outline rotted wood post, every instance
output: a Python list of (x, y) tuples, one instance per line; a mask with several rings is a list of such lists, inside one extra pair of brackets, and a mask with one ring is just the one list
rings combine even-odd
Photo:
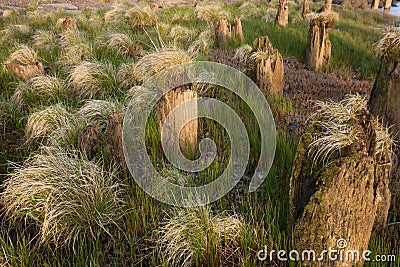
[[(197, 98), (197, 91), (190, 85), (185, 85), (170, 91), (165, 94), (158, 104), (158, 113), (160, 121), (160, 129), (164, 126), (163, 124), (165, 120), (171, 112), (171, 111), (182, 103), (189, 100)], [(198, 123), (198, 119), (195, 119), (188, 122), (180, 132), (178, 128), (173, 125), (172, 128), (167, 129), (168, 139), (179, 137), (179, 142), (182, 152), (185, 156), (190, 157), (196, 154), (197, 145)], [(184, 111), (179, 113), (179, 116), (185, 117), (189, 114), (197, 113), (197, 105), (195, 104), (190, 107), (191, 110)], [(173, 117), (172, 120), (177, 122), (178, 118)], [(172, 115), (169, 116), (174, 116), (178, 115), (178, 114)], [(183, 118), (185, 122), (186, 120)]]
[(259, 87), (265, 96), (274, 98), (283, 95), (284, 79), (284, 68), (283, 59), (281, 55), (278, 50), (273, 48), (267, 36), (258, 38), (254, 41), (253, 46), (254, 50), (259, 51), (263, 51), (270, 55), (266, 58), (258, 59), (255, 65), (255, 74), (256, 82)]

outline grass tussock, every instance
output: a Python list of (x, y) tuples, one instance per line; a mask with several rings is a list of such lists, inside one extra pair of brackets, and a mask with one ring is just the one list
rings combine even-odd
[(21, 82), (15, 91), (11, 99), (11, 102), (14, 108), (22, 111), (27, 107), (39, 103), (51, 103), (51, 101), (65, 94), (65, 83), (57, 77), (47, 76), (37, 76), (32, 78), (27, 82)]
[(108, 96), (112, 96), (117, 94), (119, 92), (117, 79), (111, 66), (105, 64), (92, 62), (83, 62), (74, 68), (72, 72), (69, 77), (69, 81), (72, 86), (72, 93), (79, 99), (88, 99), (96, 97), (103, 98)]
[(215, 38), (213, 33), (209, 30), (208, 30), (206, 31), (201, 32), (197, 40), (196, 40), (190, 45), (188, 49), (188, 53), (192, 56), (207, 55), (211, 46), (214, 44), (214, 40)]
[(117, 52), (119, 54), (124, 56), (131, 55), (135, 54), (136, 48), (136, 44), (128, 35), (121, 33), (111, 33), (107, 34), (104, 34), (99, 36), (96, 41), (96, 45), (97, 45), (102, 48), (109, 49), (109, 50)]
[[(245, 44), (237, 48), (235, 51), (234, 59), (240, 62), (244, 62), (244, 64), (247, 64), (247, 62), (249, 59), (251, 55), (251, 53), (253, 49), (250, 45)], [(256, 59), (258, 58), (256, 55)]]
[(137, 81), (133, 75), (133, 74), (135, 71), (135, 63), (131, 62), (133, 63), (127, 63), (121, 64), (121, 65), (118, 71), (118, 78), (121, 83), (121, 87), (128, 89), (129, 88), (137, 83)]
[(34, 156), (13, 172), (3, 186), (4, 190), (1, 195), (6, 213), (13, 218), (22, 218), (34, 221), (40, 228), (39, 238), (41, 243), (55, 244), (57, 246), (74, 245), (78, 238), (97, 238), (99, 232), (105, 232), (111, 235), (108, 229), (117, 222), (122, 215), (124, 204), (122, 197), (122, 186), (115, 181), (114, 174), (106, 171), (99, 164), (82, 159), (76, 154), (58, 149), (43, 148), (43, 152)]
[(79, 43), (77, 44), (65, 47), (62, 51), (58, 62), (61, 66), (63, 66), (67, 68), (76, 66), (80, 64), (84, 61), (90, 60), (92, 58), (93, 54), (93, 50), (91, 45), (89, 44), (83, 43)]
[(6, 28), (5, 29), (0, 31), (0, 36), (3, 36), (0, 38), (1, 42), (9, 42), (15, 39), (16, 39), (20, 36), (28, 36), (31, 32), (31, 28), (29, 25), (21, 24), (18, 24), (14, 25), (10, 25)]
[(216, 22), (222, 19), (230, 19), (231, 15), (228, 11), (222, 10), (221, 6), (215, 5), (216, 4), (212, 5), (200, 5), (196, 6), (195, 12), (196, 16), (197, 19), (208, 22)]
[(65, 91), (65, 86), (64, 82), (59, 79), (59, 78), (51, 76), (38, 76), (30, 79), (30, 83), (33, 89), (34, 90), (38, 92), (38, 93), (47, 97), (49, 97), (57, 94), (62, 93)]
[(125, 16), (127, 20), (128, 25), (133, 29), (140, 29), (148, 27), (153, 26), (157, 23), (157, 18), (156, 13), (149, 7), (145, 7), (143, 8), (136, 6), (126, 11)]
[(262, 10), (255, 4), (251, 2), (245, 2), (239, 7), (240, 15), (247, 19), (254, 19), (262, 16)]
[(328, 12), (314, 13), (309, 16), (308, 18), (315, 23), (317, 23), (322, 26), (322, 25), (328, 28), (332, 28), (336, 25), (339, 20), (339, 14), (331, 11)]
[(125, 13), (128, 8), (128, 6), (124, 4), (115, 4), (112, 9), (108, 11), (104, 14), (104, 21), (107, 23), (117, 23), (124, 20)]
[(174, 40), (174, 41), (181, 42), (185, 41), (190, 42), (192, 39), (194, 35), (194, 31), (189, 29), (189, 28), (181, 26), (178, 25), (171, 28), (169, 32), (168, 37)]
[[(348, 95), (341, 101), (337, 102), (331, 101), (327, 102), (317, 101), (316, 103), (319, 108), (312, 116), (317, 126), (321, 128), (314, 141), (309, 146), (309, 154), (313, 157), (313, 163), (320, 162), (326, 164), (329, 159), (335, 152), (339, 153), (359, 140), (360, 140), (358, 124), (355, 123), (358, 119), (360, 112), (367, 109), (367, 99), (358, 95)], [(387, 129), (381, 125), (377, 119), (375, 124), (376, 139), (375, 152), (375, 156), (385, 158), (388, 154), (390, 160), (392, 159), (393, 143), (392, 139)]]
[(60, 36), (59, 43), (62, 48), (63, 48), (81, 43), (85, 43), (86, 39), (85, 35), (80, 30), (74, 29), (76, 30), (71, 29), (71, 30), (64, 31)]
[[(159, 243), (161, 251), (165, 254), (166, 260), (170, 266), (192, 266), (201, 263), (207, 263), (208, 258), (207, 253), (214, 253), (215, 258), (224, 259), (228, 259), (235, 251), (237, 244), (237, 239), (241, 232), (244, 225), (241, 219), (235, 215), (220, 214), (214, 216), (209, 207), (201, 207), (190, 209), (180, 209), (173, 212), (174, 215), (166, 219), (164, 223), (159, 229), (160, 235)], [(215, 262), (208, 262), (212, 266)]]
[(8, 58), (6, 63), (15, 63), (25, 65), (27, 65), (38, 62), (38, 57), (36, 52), (31, 48), (25, 45), (19, 45), (17, 50), (12, 53)]
[(76, 115), (81, 118), (85, 120), (87, 125), (97, 125), (101, 129), (106, 129), (109, 121), (113, 116), (116, 112), (123, 112), (124, 108), (121, 104), (110, 101), (102, 100), (89, 100), (77, 111)]
[(50, 106), (42, 110), (32, 113), (28, 118), (25, 129), (25, 134), (27, 143), (32, 143), (34, 140), (40, 143), (44, 143), (47, 139), (52, 138), (58, 133), (60, 129), (71, 128), (72, 120), (72, 114), (67, 111), (62, 105), (58, 104), (56, 105)]
[(48, 52), (53, 50), (54, 48), (58, 46), (58, 40), (56, 36), (53, 32), (44, 30), (37, 30), (33, 36), (32, 35), (33, 45), (38, 49), (43, 49), (43, 50)]
[(259, 49), (255, 52), (251, 54), (250, 59), (258, 63), (261, 62), (265, 61), (269, 59), (270, 59), (272, 64), (276, 64), (275, 63), (279, 56), (279, 52), (278, 49), (273, 48), (272, 44), (271, 44), (268, 39), (265, 43), (267, 45), (261, 50)]
[(381, 56), (393, 59), (397, 61), (400, 61), (400, 31), (394, 28), (395, 27), (390, 27), (386, 29), (386, 31), (382, 35), (378, 42), (375, 45), (377, 53)]
[(185, 51), (176, 49), (164, 49), (166, 50), (161, 50), (147, 55), (141, 58), (134, 66), (132, 75), (135, 80), (143, 82), (148, 78), (157, 73), (167, 68), (177, 65), (190, 62), (192, 61), (192, 57)]

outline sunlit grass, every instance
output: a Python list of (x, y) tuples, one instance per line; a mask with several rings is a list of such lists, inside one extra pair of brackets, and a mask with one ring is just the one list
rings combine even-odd
[[(247, 191), (249, 179), (244, 179), (226, 196), (206, 208), (195, 210), (177, 210), (158, 202), (145, 193), (130, 176), (117, 177), (104, 162), (113, 156), (105, 153), (90, 161), (78, 152), (65, 149), (78, 149), (77, 140), (87, 125), (97, 125), (102, 132), (115, 112), (121, 112), (146, 78), (170, 66), (198, 59), (205, 59), (214, 47), (214, 30), (212, 25), (219, 19), (241, 16), (246, 45), (238, 48), (235, 54), (238, 61), (246, 61), (249, 57), (254, 39), (267, 34), (273, 46), (285, 57), (292, 56), (304, 61), (309, 24), (301, 18), (299, 6), (290, 5), (289, 26), (285, 29), (278, 28), (273, 21), (264, 21), (276, 13), (276, 3), (258, 2), (188, 6), (161, 9), (156, 15), (147, 8), (139, 9), (120, 0), (111, 10), (85, 11), (74, 17), (79, 30), (62, 32), (60, 22), (68, 15), (62, 11), (43, 13), (35, 12), (22, 17), (12, 13), (8, 19), (0, 18), (0, 63), (11, 61), (21, 63), (41, 61), (46, 67), (46, 74), (21, 83), (7, 72), (0, 72), (0, 117), (3, 134), (0, 139), (0, 169), (3, 175), (0, 180), (9, 179), (4, 186), (7, 208), (14, 219), (9, 227), (2, 227), (0, 231), (0, 265), (23, 266), (165, 266), (189, 260), (196, 266), (212, 266), (216, 262), (223, 266), (235, 263), (239, 266), (257, 266), (256, 252), (266, 245), (275, 250), (290, 248), (287, 227), (289, 180), (298, 138), (289, 134), (284, 127), (278, 131), (275, 161), (267, 178), (261, 188), (252, 194)], [(341, 15), (336, 28), (330, 30), (332, 49), (331, 66), (323, 71), (338, 72), (368, 78), (375, 76), (379, 62), (373, 44), (379, 40), (384, 25), (393, 23), (394, 19), (380, 12), (342, 10), (335, 7), (334, 11)], [(216, 179), (223, 171), (229, 158), (230, 146), (229, 138), (220, 125), (208, 120), (200, 120), (201, 138), (210, 136), (216, 143), (220, 154), (207, 170), (190, 176), (190, 184), (206, 184)], [(250, 141), (251, 154), (245, 177), (250, 177), (259, 157), (260, 131), (249, 107), (220, 88), (211, 88), (204, 96), (216, 97), (232, 106), (245, 122)], [(147, 124), (146, 135), (149, 156), (156, 167), (169, 179), (181, 184), (185, 182), (181, 172), (164, 171), (172, 167), (163, 157), (160, 139), (159, 123), (154, 113)], [(374, 235), (369, 248), (376, 253), (400, 253), (386, 237)], [(387, 130), (382, 128), (377, 150), (387, 150), (390, 145), (386, 139)], [(144, 48), (143, 54), (136, 58), (131, 55), (137, 44)], [(319, 10), (321, 3), (311, 4), (312, 11)], [(286, 104), (279, 107), (285, 110), (290, 110), (290, 103), (282, 100)], [(42, 151), (44, 144), (52, 147), (49, 153)], [(54, 243), (65, 246), (56, 249)], [(175, 49), (163, 49), (165, 45)], [(95, 197), (87, 197), (91, 191)], [(130, 186), (119, 187), (122, 183)]]

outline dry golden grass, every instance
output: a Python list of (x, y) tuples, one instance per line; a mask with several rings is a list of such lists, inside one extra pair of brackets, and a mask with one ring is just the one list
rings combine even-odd
[(230, 13), (226, 11), (222, 10), (221, 6), (219, 6), (214, 4), (212, 5), (203, 5), (205, 6), (200, 5), (196, 6), (196, 7), (195, 11), (197, 19), (204, 21), (211, 22), (216, 22), (222, 19), (230, 19)]
[[(327, 102), (317, 101), (316, 103), (319, 108), (311, 117), (321, 129), (313, 141), (309, 146), (309, 153), (312, 155), (314, 163), (319, 162), (326, 164), (333, 153), (342, 151), (359, 140), (359, 133), (358, 124), (354, 123), (358, 118), (360, 112), (367, 109), (367, 99), (358, 95), (348, 95), (341, 101), (337, 102), (331, 101)], [(387, 129), (381, 125), (377, 119), (375, 127), (376, 136), (375, 155), (377, 158), (381, 157), (386, 158), (387, 154), (392, 160), (393, 150), (393, 141)]]
[(21, 82), (21, 84), (16, 89), (11, 97), (10, 101), (10, 105), (15, 109), (20, 111), (24, 110), (27, 105), (25, 98), (26, 93), (27, 92), (25, 91), (30, 89), (25, 86), (25, 83)]
[(114, 174), (106, 171), (99, 164), (82, 159), (78, 154), (57, 149), (44, 147), (41, 154), (37, 154), (25, 162), (23, 166), (19, 166), (3, 185), (4, 190), (1, 196), (6, 214), (12, 218), (22, 218), (34, 221), (39, 227), (39, 242), (57, 246), (71, 245), (74, 247), (78, 237), (92, 239), (96, 238), (99, 232), (108, 233), (112, 239), (109, 227), (116, 224), (124, 212), (123, 189), (122, 185), (116, 182)]
[(133, 74), (135, 70), (135, 63), (131, 62), (133, 63), (127, 63), (121, 64), (121, 65), (118, 71), (118, 79), (120, 80), (121, 84), (122, 87), (127, 89), (136, 84), (137, 82)]
[(73, 69), (69, 77), (69, 81), (72, 86), (72, 91), (75, 96), (79, 99), (90, 99), (96, 97), (103, 98), (115, 94), (117, 89), (116, 87), (117, 79), (111, 66), (99, 63), (89, 62), (82, 62)]
[(19, 24), (15, 25), (10, 25), (5, 28), (6, 29), (0, 31), (0, 36), (2, 36), (0, 39), (1, 42), (10, 42), (15, 40), (18, 36), (19, 35), (29, 35), (31, 32), (31, 27), (28, 25), (22, 24)]
[(59, 79), (60, 78), (49, 76), (38, 76), (30, 79), (30, 83), (33, 89), (34, 90), (40, 94), (49, 97), (58, 93), (66, 91), (65, 90), (65, 86), (64, 82)]
[(194, 35), (194, 31), (189, 29), (189, 28), (181, 26), (177, 25), (179, 26), (175, 26), (170, 29), (168, 36), (169, 37), (175, 41), (180, 42), (184, 42), (182, 41), (189, 42), (192, 40), (192, 39)]
[(107, 33), (99, 36), (96, 41), (96, 45), (100, 47), (108, 49), (116, 52), (119, 54), (126, 56), (134, 53), (136, 45), (134, 41), (127, 35), (122, 33)]
[(104, 18), (105, 22), (110, 23), (117, 23), (124, 20), (125, 13), (128, 8), (128, 6), (124, 4), (117, 4), (112, 7), (114, 8), (110, 10), (104, 14)]
[(6, 63), (15, 63), (24, 65), (24, 64), (28, 65), (29, 64), (36, 63), (38, 60), (37, 53), (31, 48), (25, 45), (21, 45), (19, 46), (18, 46), (17, 50), (10, 55)]
[(121, 104), (110, 101), (102, 100), (89, 100), (77, 111), (76, 116), (77, 116), (85, 120), (87, 125), (97, 125), (101, 129), (106, 129), (109, 121), (113, 116), (117, 112), (124, 112), (124, 108)]
[(213, 256), (228, 258), (233, 255), (237, 246), (236, 238), (241, 234), (244, 225), (241, 219), (235, 215), (231, 215), (221, 214), (213, 216), (210, 207), (200, 207), (198, 208), (177, 209), (173, 211), (173, 215), (167, 218), (160, 228), (160, 238), (158, 242), (161, 250), (170, 266), (192, 266), (195, 260), (205, 260), (205, 255), (210, 251), (215, 251), (213, 252), (222, 254)]
[(333, 28), (339, 20), (339, 14), (334, 12), (323, 12), (319, 13), (314, 13), (310, 14), (309, 19), (312, 21), (329, 28)]
[(56, 77), (40, 75), (32, 78), (27, 82), (20, 82), (14, 93), (11, 98), (10, 102), (13, 107), (21, 111), (25, 110), (25, 108), (31, 104), (42, 102), (47, 103), (56, 97), (65, 94), (65, 82)]
[(50, 51), (56, 47), (57, 47), (58, 43), (57, 44), (58, 41), (56, 36), (53, 32), (49, 31), (41, 30), (37, 30), (33, 36), (32, 35), (33, 45), (38, 49), (42, 49), (46, 51)]
[(182, 50), (174, 49), (165, 49), (147, 55), (143, 57), (136, 63), (132, 69), (133, 78), (137, 81), (143, 82), (148, 78), (157, 73), (167, 68), (184, 63), (192, 62), (192, 57), (186, 52)]
[(86, 39), (86, 38), (82, 32), (78, 30), (69, 30), (65, 31), (61, 34), (59, 42), (60, 46), (63, 48), (81, 43), (85, 43)]
[(139, 29), (147, 27), (154, 26), (157, 22), (157, 18), (156, 13), (149, 7), (145, 7), (143, 8), (141, 7), (136, 6), (126, 11), (125, 16), (127, 20), (128, 25), (133, 29)]
[(388, 27), (379, 40), (375, 45), (378, 54), (381, 56), (393, 59), (393, 60), (400, 61), (400, 31), (396, 29), (393, 27)]
[(61, 128), (69, 128), (72, 120), (72, 116), (63, 106), (58, 104), (59, 105), (50, 106), (43, 110), (32, 113), (28, 118), (25, 129), (25, 134), (27, 142), (30, 143), (34, 141), (43, 142), (47, 141), (47, 139), (51, 137)]
[[(247, 64), (247, 62), (249, 59), (251, 55), (251, 53), (253, 49), (250, 45), (245, 44), (237, 48), (235, 51), (234, 59), (240, 62), (244, 62), (244, 64)], [(257, 55), (256, 58), (258, 58)]]
[(239, 8), (240, 13), (243, 17), (248, 19), (251, 18), (256, 18), (262, 16), (262, 10), (255, 4), (251, 2), (244, 2)]
[(63, 48), (61, 55), (58, 62), (61, 66), (67, 67), (72, 67), (81, 64), (83, 61), (91, 59), (92, 55), (92, 49), (91, 45), (84, 43), (79, 43), (74, 45), (73, 45)]
[(188, 53), (192, 56), (197, 56), (202, 54), (207, 55), (209, 51), (209, 49), (214, 43), (215, 36), (214, 35), (210, 30), (205, 31), (201, 32), (197, 40), (196, 40), (190, 45), (188, 49)]
[(262, 48), (264, 49), (262, 50), (258, 50), (255, 52), (251, 54), (250, 59), (253, 60), (258, 63), (270, 59), (273, 65), (276, 60), (277, 60), (279, 53), (279, 52), (277, 49), (273, 48), (272, 44), (268, 41), (266, 43), (267, 46)]
[(3, 15), (1, 15), (5, 18), (9, 18), (14, 17), (19, 15), (19, 12), (17, 10), (11, 9), (7, 9), (3, 11)]

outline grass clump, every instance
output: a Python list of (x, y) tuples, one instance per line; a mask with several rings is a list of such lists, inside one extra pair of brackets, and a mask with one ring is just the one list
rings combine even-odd
[[(202, 207), (190, 209), (180, 209), (173, 212), (174, 215), (166, 219), (159, 230), (160, 236), (159, 243), (161, 251), (165, 254), (166, 260), (170, 266), (195, 266), (200, 263), (212, 266), (212, 265), (220, 263), (232, 256), (235, 251), (237, 244), (237, 239), (241, 234), (244, 224), (242, 220), (236, 215), (219, 214), (214, 216), (209, 207)], [(212, 255), (213, 259), (208, 257)]]
[(196, 18), (202, 21), (211, 22), (216, 22), (222, 19), (230, 19), (230, 14), (228, 11), (222, 10), (221, 6), (215, 5), (198, 5), (195, 10)]
[(25, 129), (25, 133), (27, 142), (30, 143), (34, 141), (42, 142), (55, 135), (59, 129), (64, 128), (70, 128), (72, 121), (72, 116), (62, 105), (58, 104), (56, 105), (47, 107), (46, 109), (32, 113), (28, 118)]
[(59, 43), (62, 48), (66, 48), (64, 47), (75, 45), (80, 43), (84, 43), (86, 39), (85, 35), (79, 30), (74, 29), (76, 30), (71, 29), (71, 30), (64, 31), (60, 36)]
[(41, 49), (42, 49), (48, 52), (53, 50), (54, 48), (58, 46), (57, 42), (58, 42), (56, 35), (53, 32), (44, 30), (37, 30), (33, 36), (32, 35), (33, 44), (36, 48)]
[(93, 124), (99, 126), (101, 130), (106, 128), (110, 119), (116, 112), (120, 112), (124, 110), (124, 107), (117, 103), (111, 101), (101, 100), (89, 100), (77, 111), (76, 115), (84, 119), (89, 126)]
[(175, 26), (170, 29), (168, 36), (169, 37), (175, 41), (180, 42), (187, 41), (187, 42), (191, 41), (194, 35), (194, 31), (193, 31), (186, 27), (181, 26), (177, 25), (179, 26)]
[(65, 95), (66, 90), (65, 83), (57, 77), (49, 76), (37, 76), (30, 79), (27, 83), (21, 82), (17, 89), (15, 91), (11, 99), (11, 102), (15, 108), (18, 108), (19, 110), (23, 110), (28, 107), (33, 107), (39, 103), (46, 104), (50, 103), (54, 100)]
[(140, 29), (148, 27), (153, 26), (157, 23), (157, 17), (154, 11), (149, 7), (142, 8), (137, 6), (136, 6), (126, 11), (125, 16), (127, 20), (128, 25), (133, 29)]
[[(235, 48), (235, 52), (234, 59), (240, 62), (244, 62), (246, 64), (249, 59), (251, 55), (253, 48), (249, 45), (246, 44), (241, 46), (236, 49)], [(254, 57), (258, 58), (257, 56)]]
[(189, 46), (188, 51), (188, 52), (191, 56), (206, 55), (208, 54), (210, 47), (212, 47), (214, 42), (214, 35), (210, 30), (206, 30), (206, 31), (201, 32), (197, 40), (196, 40)]
[[(367, 99), (358, 95), (347, 95), (342, 101), (338, 102), (331, 101), (327, 102), (317, 101), (316, 103), (319, 109), (312, 115), (316, 124), (320, 129), (315, 139), (309, 146), (309, 153), (312, 155), (314, 163), (319, 162), (326, 164), (329, 159), (335, 152), (339, 153), (361, 139), (360, 130), (356, 122), (361, 111), (367, 110)], [(375, 156), (378, 157), (388, 155), (391, 160), (392, 156), (392, 146), (393, 142), (388, 130), (384, 127), (376, 119), (375, 126), (376, 137), (375, 152)]]
[(331, 28), (335, 26), (339, 20), (339, 14), (334, 12), (328, 11), (330, 12), (324, 12), (311, 14), (309, 17), (310, 20), (314, 22), (318, 22), (321, 25), (323, 25), (329, 28)]
[(15, 25), (10, 25), (6, 28), (5, 29), (0, 31), (2, 37), (0, 38), (1, 42), (10, 42), (10, 41), (18, 38), (21, 36), (28, 36), (31, 32), (31, 28), (29, 25), (21, 24), (17, 24)]
[(127, 5), (123, 4), (115, 4), (112, 9), (108, 11), (104, 14), (104, 19), (106, 23), (117, 23), (123, 20), (124, 18), (125, 13), (128, 7)]
[(135, 42), (127, 35), (122, 33), (110, 33), (108, 34), (104, 34), (98, 37), (96, 43), (99, 47), (111, 50), (121, 55), (126, 56), (135, 54), (136, 46)]
[(74, 95), (79, 99), (87, 99), (95, 97), (105, 98), (104, 97), (116, 95), (118, 92), (118, 83), (113, 70), (111, 66), (104, 64), (92, 62), (83, 62), (74, 68), (72, 72), (69, 77), (70, 84), (73, 86), (72, 90)]
[(25, 45), (19, 45), (17, 50), (12, 53), (9, 57), (6, 63), (15, 63), (25, 65), (27, 65), (38, 62), (38, 57), (36, 52), (31, 48)]
[(244, 2), (239, 8), (239, 10), (242, 16), (247, 19), (252, 19), (257, 18), (262, 16), (262, 10), (255, 4), (251, 2)]
[(385, 33), (383, 33), (379, 41), (375, 44), (376, 50), (379, 55), (384, 57), (391, 58), (397, 61), (400, 61), (400, 31), (395, 29), (394, 27), (390, 27), (388, 28), (387, 28)]
[(22, 218), (34, 221), (40, 228), (39, 238), (41, 243), (55, 244), (56, 246), (73, 245), (80, 238), (97, 238), (99, 231), (111, 234), (107, 229), (116, 223), (122, 215), (124, 204), (121, 185), (114, 181), (114, 174), (106, 171), (98, 164), (79, 158), (76, 154), (56, 149), (44, 148), (43, 152), (34, 156), (17, 169), (10, 176), (3, 186), (4, 190), (1, 196), (4, 202), (4, 209), (11, 218)]
[(88, 60), (93, 56), (93, 50), (91, 45), (84, 43), (79, 43), (77, 44), (65, 47), (62, 51), (58, 63), (62, 66), (68, 68), (76, 66), (82, 63), (83, 61)]
[(157, 73), (169, 67), (185, 63), (191, 62), (192, 58), (186, 51), (175, 49), (164, 49), (159, 51), (149, 54), (141, 58), (134, 66), (132, 74), (135, 80), (143, 82), (148, 78)]

